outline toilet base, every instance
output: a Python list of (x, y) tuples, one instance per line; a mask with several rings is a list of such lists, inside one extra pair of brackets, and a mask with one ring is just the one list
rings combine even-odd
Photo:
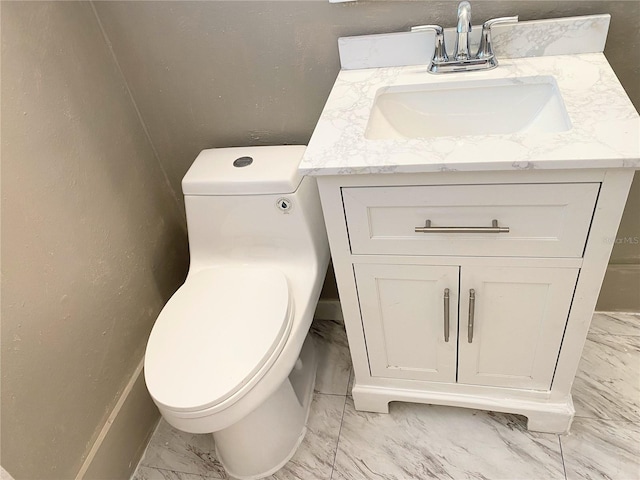
[(227, 428), (213, 433), (216, 447), (216, 456), (231, 477), (241, 480), (256, 480), (269, 476), (283, 467), (295, 453), (304, 438), (307, 421), (313, 396), (317, 366), (317, 361), (312, 339), (307, 337), (302, 348), (298, 361), (289, 376), (275, 392), (260, 406), (241, 420)]

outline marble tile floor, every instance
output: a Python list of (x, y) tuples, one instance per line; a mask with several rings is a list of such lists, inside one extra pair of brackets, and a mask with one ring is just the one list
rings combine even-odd
[[(291, 461), (269, 480), (360, 480), (493, 479), (640, 480), (640, 314), (597, 313), (594, 317), (573, 391), (577, 413), (569, 436), (527, 432), (524, 418), (513, 415), (465, 409), (394, 402), (388, 415), (356, 411), (349, 395), (352, 372), (344, 326), (331, 321), (316, 321), (312, 328), (320, 359), (314, 399), (305, 440)], [(131, 480), (198, 480), (227, 478), (214, 453), (212, 436), (181, 433), (161, 420), (134, 475)]]

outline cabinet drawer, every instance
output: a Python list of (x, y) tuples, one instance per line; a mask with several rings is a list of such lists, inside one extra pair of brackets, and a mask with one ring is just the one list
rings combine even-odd
[[(444, 255), (465, 256), (577, 257), (582, 256), (599, 190), (600, 183), (577, 183), (573, 184), (528, 184), (356, 187), (343, 188), (342, 192), (352, 254)], [(482, 227), (491, 227), (495, 219), (499, 227), (508, 227), (508, 232), (495, 233)], [(424, 227), (428, 219), (433, 230), (416, 232), (415, 227)], [(443, 227), (470, 228), (456, 232)]]

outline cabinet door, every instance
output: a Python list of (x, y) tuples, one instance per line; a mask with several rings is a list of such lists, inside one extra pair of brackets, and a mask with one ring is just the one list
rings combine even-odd
[[(553, 268), (465, 267), (461, 271), (460, 294), (460, 322), (458, 382), (468, 384), (546, 390), (550, 388), (578, 274), (578, 269)], [(469, 333), (470, 290), (475, 292), (475, 302), (472, 340)]]
[[(359, 264), (354, 267), (371, 373), (372, 377), (385, 377), (432, 381), (455, 382), (456, 356), (458, 288), (459, 267), (453, 266)], [(445, 289), (448, 289), (449, 338), (445, 341), (446, 303)]]

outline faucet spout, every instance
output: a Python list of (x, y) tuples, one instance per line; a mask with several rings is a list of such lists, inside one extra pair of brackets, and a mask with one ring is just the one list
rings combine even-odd
[(514, 23), (518, 21), (518, 16), (496, 18), (485, 21), (483, 25), (480, 45), (476, 55), (470, 54), (469, 36), (472, 30), (471, 17), (471, 4), (467, 1), (461, 1), (458, 6), (457, 36), (453, 58), (448, 57), (445, 45), (444, 29), (439, 25), (424, 25), (412, 27), (411, 32), (426, 31), (431, 31), (435, 33), (435, 43), (433, 53), (428, 71), (435, 74), (485, 70), (496, 68), (498, 64), (493, 48), (491, 36), (491, 29), (493, 25), (503, 23)]
[(458, 6), (457, 36), (455, 50), (455, 60), (467, 60), (471, 58), (471, 55), (469, 49), (469, 34), (472, 30), (471, 21), (471, 4), (467, 1), (461, 1)]
[(458, 6), (458, 14), (457, 33), (466, 33), (471, 32), (471, 4), (467, 1), (462, 1)]

